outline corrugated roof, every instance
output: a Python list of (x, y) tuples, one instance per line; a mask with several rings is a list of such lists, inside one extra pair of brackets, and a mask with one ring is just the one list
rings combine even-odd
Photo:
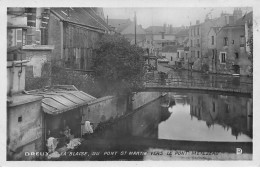
[(96, 100), (96, 98), (84, 92), (80, 91), (75, 88), (75, 90), (74, 91), (72, 87), (71, 90), (66, 90), (58, 88), (49, 88), (49, 89), (29, 91), (26, 92), (27, 94), (41, 96), (43, 97), (42, 101), (42, 105), (43, 111), (49, 114), (53, 114), (53, 115), (61, 113), (77, 108), (81, 106), (86, 105), (94, 100)]

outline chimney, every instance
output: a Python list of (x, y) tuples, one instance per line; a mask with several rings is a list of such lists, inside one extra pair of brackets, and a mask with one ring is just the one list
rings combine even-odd
[(196, 24), (200, 24), (200, 20), (196, 20)]

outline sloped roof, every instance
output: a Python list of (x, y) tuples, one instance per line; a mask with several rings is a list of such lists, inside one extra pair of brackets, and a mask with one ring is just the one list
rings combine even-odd
[(179, 47), (176, 46), (166, 46), (162, 48), (162, 52), (177, 52), (177, 48)]
[(103, 26), (108, 30), (112, 31), (112, 28), (98, 15), (93, 8), (82, 8), (86, 11), (93, 17)]
[(95, 17), (91, 15), (87, 11), (91, 11), (88, 9), (86, 10), (86, 7), (85, 9), (81, 8), (51, 8), (51, 12), (53, 13), (62, 20), (69, 22), (71, 22), (85, 26), (90, 27), (104, 31), (105, 30), (104, 26), (97, 21), (98, 20), (97, 17)]
[(250, 13), (246, 14), (242, 17), (236, 21), (235, 25), (244, 25), (246, 21), (247, 23), (248, 21), (249, 26), (251, 24), (253, 24), (253, 12), (248, 12)]
[(217, 35), (218, 32), (221, 28), (222, 27), (211, 27), (208, 33), (208, 35), (211, 30), (213, 30)]
[(119, 32), (119, 33), (124, 30), (127, 26), (131, 24), (133, 22), (129, 19), (108, 19), (108, 25), (112, 26), (110, 27), (115, 27), (115, 31)]
[(179, 27), (166, 27), (166, 29), (165, 31), (163, 26), (149, 26), (149, 27), (144, 30), (149, 34), (161, 34), (161, 32), (165, 32), (165, 34), (175, 34), (181, 30), (183, 28)]
[(52, 88), (40, 90), (35, 90), (24, 92), (27, 94), (38, 96), (42, 96), (43, 97), (42, 101), (42, 105), (43, 111), (49, 114), (54, 114), (52, 115), (58, 114), (69, 111), (70, 110), (75, 109), (81, 106), (86, 105), (92, 101), (96, 99), (96, 98), (83, 92), (78, 90), (72, 86), (66, 86), (68, 87), (62, 86), (57, 86), (57, 88)]

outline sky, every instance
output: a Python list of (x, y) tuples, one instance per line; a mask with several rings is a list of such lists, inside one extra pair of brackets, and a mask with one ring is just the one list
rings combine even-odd
[[(152, 7), (154, 8), (103, 8), (105, 17), (107, 17), (111, 19), (128, 19), (128, 18), (132, 20), (134, 19), (134, 13), (136, 10), (137, 20), (137, 24), (141, 24), (144, 28), (146, 28), (150, 26), (161, 26), (165, 23), (168, 24), (172, 24), (173, 27), (185, 26), (189, 26), (191, 21), (191, 25), (195, 24), (196, 20), (200, 20), (202, 23), (205, 19), (206, 14), (210, 13), (210, 18), (214, 18), (219, 17), (222, 12), (228, 13), (232, 14), (234, 9), (233, 7), (211, 8), (204, 8), (200, 7), (188, 8), (179, 7), (175, 8), (170, 8), (162, 7), (158, 8)], [(245, 14), (247, 10), (248, 11), (252, 11), (252, 8), (246, 7), (242, 7), (243, 14)]]

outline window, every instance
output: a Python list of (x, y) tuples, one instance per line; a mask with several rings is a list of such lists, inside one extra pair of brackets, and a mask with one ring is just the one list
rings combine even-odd
[(194, 35), (196, 35), (196, 27), (192, 30), (194, 30)]
[(234, 44), (234, 40), (232, 40), (232, 44)]
[(173, 61), (172, 55), (171, 57), (171, 61)]
[(224, 37), (224, 46), (227, 46), (228, 44), (228, 37)]
[(197, 57), (200, 58), (200, 51), (197, 51)]
[(191, 27), (190, 31), (191, 37), (192, 35), (192, 31), (193, 31)]
[(192, 48), (193, 44), (193, 41), (191, 39), (191, 43), (190, 45)]
[(220, 58), (221, 56), (220, 61), (222, 63), (226, 63), (226, 52), (222, 52), (221, 54), (220, 52)]
[(213, 46), (214, 44), (214, 36), (211, 37), (212, 43)]
[(239, 57), (239, 55), (237, 51), (235, 54), (235, 58), (238, 59)]
[(177, 52), (177, 58), (179, 58), (180, 54), (181, 53)]
[(214, 113), (215, 111), (215, 102), (211, 103), (213, 104), (213, 109), (212, 107)]
[(212, 59), (216, 58), (215, 57), (215, 51), (216, 50), (212, 49)]
[(199, 35), (199, 26), (197, 29), (197, 35)]
[(198, 38), (197, 41), (197, 47), (200, 47), (200, 43)]
[(19, 116), (18, 118), (18, 122), (22, 122), (22, 116)]
[(188, 57), (188, 53), (186, 53), (186, 60)]
[(241, 36), (240, 37), (240, 47), (244, 47), (244, 43), (245, 39), (243, 35)]

